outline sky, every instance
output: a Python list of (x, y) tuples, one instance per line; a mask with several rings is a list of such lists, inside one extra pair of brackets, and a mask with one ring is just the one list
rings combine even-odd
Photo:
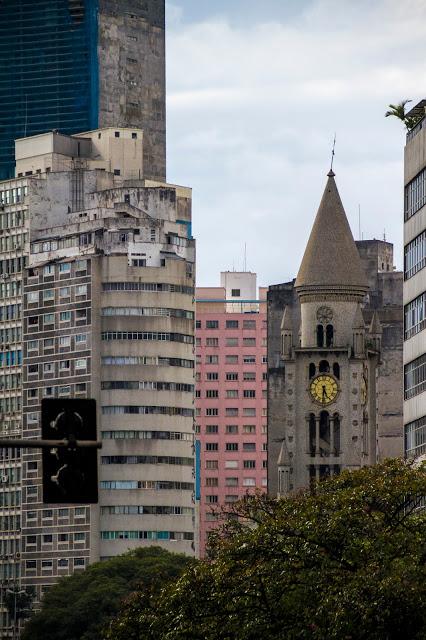
[(420, 0), (205, 0), (170, 0), (167, 4), (167, 73), (168, 181), (193, 187), (193, 233), (197, 241), (197, 285), (218, 286), (220, 270), (243, 270), (246, 244), (246, 269), (257, 272), (259, 285), (265, 286), (290, 280), (296, 275), (326, 182), (334, 135), (336, 139), (334, 167), (338, 187), (355, 239), (359, 239), (359, 211), (363, 239), (385, 238), (395, 244), (395, 265), (402, 268), (403, 149), (405, 142), (404, 125), (396, 119), (383, 117), (389, 104), (412, 98), (414, 105), (426, 95), (426, 2)]

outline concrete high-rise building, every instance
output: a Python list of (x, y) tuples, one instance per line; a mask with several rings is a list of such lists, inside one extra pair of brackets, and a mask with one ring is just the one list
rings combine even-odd
[(41, 504), (41, 454), (33, 450), (2, 450), (0, 493), (0, 519), (5, 526), (1, 535), (0, 575), (11, 582), (36, 586), (37, 598), (61, 575), (67, 575), (100, 558), (110, 557), (139, 545), (154, 544), (192, 555), (196, 555), (193, 434), (194, 394), (194, 320), (195, 244), (191, 234), (191, 189), (134, 177), (143, 174), (143, 132), (137, 129), (109, 128), (74, 136), (49, 133), (16, 141), (17, 173), (33, 174), (0, 183), (0, 401), (2, 436), (18, 436), (22, 430), (23, 438), (40, 437), (40, 405), (43, 397), (94, 397), (98, 407), (98, 434), (104, 445), (99, 457), (100, 506), (55, 507)]
[(402, 360), (402, 276), (394, 271), (392, 245), (378, 240), (354, 242), (333, 176), (331, 171), (296, 281), (270, 287), (268, 293), (268, 490), (271, 495), (281, 494), (308, 485), (310, 481), (338, 473), (345, 468), (356, 468), (383, 458), (402, 454), (402, 434), (401, 423), (402, 397), (398, 392)]
[(404, 175), (404, 347), (404, 411), (405, 453), (408, 458), (416, 458), (426, 455), (426, 347), (424, 330), (426, 326), (426, 162), (426, 119), (425, 114), (426, 100), (423, 100), (409, 112), (409, 116), (417, 119), (417, 123), (407, 134), (405, 150)]
[(145, 130), (144, 154), (145, 177), (164, 181), (166, 177), (165, 53), (165, 0), (1, 0), (0, 5), (0, 180), (14, 176), (14, 140), (56, 129), (68, 134), (108, 127), (134, 127)]
[(197, 448), (199, 452), (199, 485), (196, 496), (199, 500), (200, 534), (200, 555), (204, 555), (209, 531), (217, 525), (219, 509), (236, 501), (247, 493), (259, 489), (265, 491), (267, 478), (266, 459), (267, 400), (266, 395), (267, 380), (266, 347), (267, 334), (266, 321), (266, 288), (261, 288), (257, 291), (256, 274), (248, 272), (222, 272), (220, 287), (198, 287), (196, 291), (196, 352), (197, 362), (196, 385), (196, 416)]

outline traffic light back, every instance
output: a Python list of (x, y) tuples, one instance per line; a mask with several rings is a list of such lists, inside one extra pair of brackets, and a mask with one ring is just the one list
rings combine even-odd
[(77, 441), (96, 441), (96, 401), (92, 399), (53, 399), (47, 398), (42, 400), (42, 439), (47, 440), (68, 440), (67, 446), (49, 449), (43, 449), (43, 504), (73, 504), (98, 503), (97, 451), (95, 447), (85, 447), (77, 446)]

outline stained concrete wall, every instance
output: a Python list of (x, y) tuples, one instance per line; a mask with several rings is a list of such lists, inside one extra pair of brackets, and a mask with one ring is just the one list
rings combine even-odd
[(166, 90), (165, 77), (165, 0), (99, 0), (98, 47), (99, 73), (99, 127), (114, 126), (137, 127), (144, 130), (144, 177), (162, 181), (166, 179), (166, 109), (165, 94)]

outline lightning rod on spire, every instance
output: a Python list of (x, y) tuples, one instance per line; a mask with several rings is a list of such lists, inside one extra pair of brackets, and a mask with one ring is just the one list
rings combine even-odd
[(330, 171), (332, 174), (333, 170), (333, 165), (335, 152), (336, 138), (336, 133), (334, 134), (333, 147), (332, 145), (331, 160)]

